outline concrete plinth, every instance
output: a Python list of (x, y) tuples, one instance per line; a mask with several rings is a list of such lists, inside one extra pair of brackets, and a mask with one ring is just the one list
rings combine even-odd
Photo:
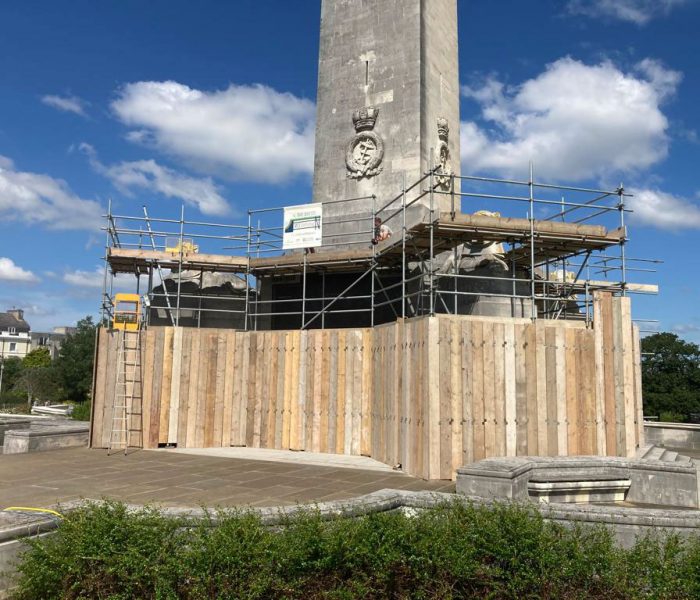
[(46, 451), (64, 448), (87, 446), (89, 433), (89, 423), (77, 423), (76, 424), (40, 425), (27, 429), (10, 430), (5, 433), (3, 451), (4, 455)]

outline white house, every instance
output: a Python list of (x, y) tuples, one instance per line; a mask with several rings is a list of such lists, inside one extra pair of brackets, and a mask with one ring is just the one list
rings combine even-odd
[(29, 324), (24, 319), (23, 310), (19, 309), (12, 309), (6, 312), (0, 312), (0, 358), (8, 358), (15, 357), (22, 358), (27, 355), (30, 350), (31, 341)]

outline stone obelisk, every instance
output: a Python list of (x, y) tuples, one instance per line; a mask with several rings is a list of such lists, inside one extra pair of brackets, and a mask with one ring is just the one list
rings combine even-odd
[[(433, 166), (440, 166), (445, 173), (459, 174), (459, 112), (457, 0), (322, 0), (322, 5), (313, 199), (316, 203), (377, 195), (376, 207), (380, 207), (401, 192), (404, 181), (410, 186)], [(370, 200), (324, 205), (324, 231), (351, 232), (369, 226), (365, 216), (362, 223), (354, 223), (350, 217), (369, 214), (374, 203)], [(450, 196), (435, 195), (435, 208), (449, 210)], [(412, 210), (411, 219), (422, 218), (418, 212)], [(425, 208), (429, 202), (427, 197), (420, 201)], [(445, 190), (449, 187), (449, 178), (444, 178)], [(337, 219), (349, 222), (332, 225)]]

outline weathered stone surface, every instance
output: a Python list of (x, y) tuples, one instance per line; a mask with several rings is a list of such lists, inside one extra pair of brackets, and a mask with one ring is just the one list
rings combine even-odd
[(645, 439), (647, 443), (681, 449), (690, 449), (695, 450), (700, 449), (700, 425), (690, 424), (645, 422), (644, 427)]
[[(440, 158), (435, 155), (444, 140), (451, 171), (459, 175), (459, 98), (456, 0), (323, 0), (322, 5), (313, 200), (318, 203), (377, 195), (376, 205), (370, 200), (324, 206), (324, 236), (372, 227), (368, 217), (374, 206), (380, 207), (400, 193), (404, 180), (411, 186)], [(450, 196), (436, 196), (443, 210), (449, 210)], [(423, 212), (413, 210), (410, 219), (420, 219)], [(334, 220), (350, 218), (350, 222), (333, 225)], [(428, 206), (428, 198), (419, 201), (423, 207)]]
[(604, 482), (629, 480), (629, 485), (624, 499), (631, 502), (658, 505), (693, 508), (699, 508), (698, 475), (696, 466), (692, 461), (687, 463), (611, 457), (514, 457), (487, 459), (458, 469), (456, 487), (459, 494), (494, 499), (510, 499), (525, 501), (540, 495), (530, 483), (568, 483), (582, 491), (578, 496), (572, 488), (571, 494), (561, 493), (558, 501), (589, 502), (611, 501), (609, 497), (586, 496), (586, 482)]
[(0, 445), (3, 444), (6, 432), (12, 430), (16, 430), (29, 429), (31, 423), (31, 419), (19, 417), (0, 417)]
[(3, 453), (7, 455), (31, 452), (36, 452), (73, 447), (87, 446), (89, 433), (89, 423), (74, 422), (69, 424), (59, 424), (37, 425), (30, 429), (12, 430), (6, 432), (3, 447)]

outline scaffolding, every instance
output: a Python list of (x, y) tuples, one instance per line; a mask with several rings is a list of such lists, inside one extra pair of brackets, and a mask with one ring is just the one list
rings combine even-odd
[[(102, 301), (102, 323), (112, 321), (114, 284), (123, 285), (122, 273), (136, 276), (131, 288), (143, 295), (147, 326), (157, 315), (173, 326), (205, 326), (208, 319), (235, 329), (324, 328), (348, 321), (348, 326), (371, 326), (394, 319), (439, 313), (470, 314), (479, 298), (509, 304), (512, 317), (592, 320), (592, 292), (603, 289), (619, 295), (658, 293), (656, 284), (628, 282), (628, 275), (636, 272), (648, 277), (660, 260), (628, 257), (627, 193), (621, 184), (613, 191), (537, 182), (531, 165), (528, 181), (474, 176), (443, 175), (433, 168), (411, 185), (404, 184), (395, 197), (385, 202), (373, 196), (323, 202), (343, 217), (323, 222), (323, 247), (285, 252), (282, 247), (282, 207), (249, 209), (245, 224), (227, 224), (185, 220), (184, 206), (178, 219), (152, 218), (144, 206), (143, 216), (113, 215), (111, 203), (106, 218), (105, 272)], [(393, 233), (389, 239), (377, 242), (375, 234), (377, 219)], [(220, 290), (204, 294), (205, 280), (216, 276)], [(285, 288), (282, 295), (270, 292), (276, 286)], [(141, 279), (146, 278), (146, 292), (142, 292)], [(196, 290), (184, 289), (190, 282)]]

